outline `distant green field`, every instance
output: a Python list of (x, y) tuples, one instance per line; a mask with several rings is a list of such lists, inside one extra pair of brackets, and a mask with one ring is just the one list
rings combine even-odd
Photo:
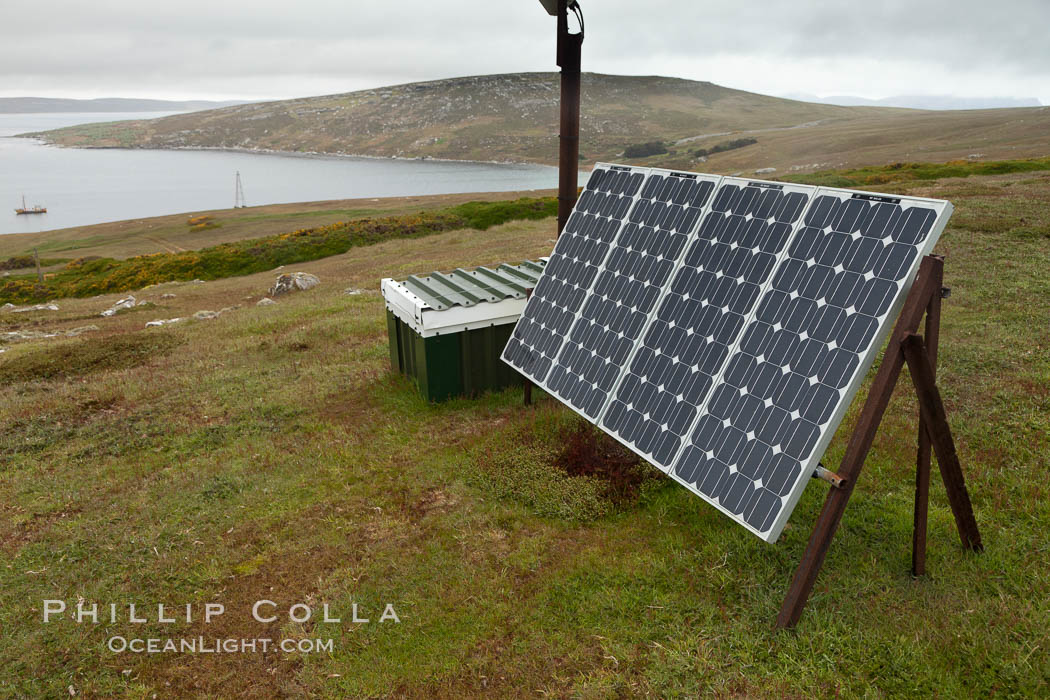
[(912, 181), (927, 181), (950, 178), (962, 178), (984, 175), (997, 175), (1050, 170), (1050, 158), (995, 161), (956, 161), (945, 163), (900, 162), (888, 165), (842, 170), (831, 170), (807, 174), (789, 175), (778, 178), (790, 182), (835, 187), (858, 188)]
[(67, 297), (81, 297), (132, 290), (169, 281), (211, 280), (260, 272), (283, 265), (320, 259), (345, 252), (353, 247), (373, 244), (386, 240), (421, 237), (444, 231), (467, 228), (481, 230), (509, 221), (543, 219), (557, 214), (557, 201), (553, 198), (524, 198), (510, 201), (470, 202), (444, 209), (391, 217), (368, 217), (265, 237), (237, 241), (191, 251), (152, 254), (119, 260), (108, 258), (76, 259), (40, 283), (34, 275), (13, 276), (0, 283), (0, 302), (28, 302)]

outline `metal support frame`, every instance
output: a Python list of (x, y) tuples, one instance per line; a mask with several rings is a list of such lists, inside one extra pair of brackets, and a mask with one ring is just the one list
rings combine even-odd
[[(871, 446), (902, 369), (907, 362), (920, 404), (920, 424), (918, 448), (912, 566), (913, 573), (920, 575), (924, 572), (931, 446), (936, 455), (963, 546), (973, 551), (981, 551), (982, 544), (943, 405), (935, 381), (943, 275), (943, 256), (928, 255), (923, 259), (915, 281), (891, 336), (884, 356), (845, 452), (838, 474), (844, 480), (840, 486), (830, 490), (776, 621), (777, 628), (791, 628), (798, 622)], [(926, 319), (926, 341), (915, 334), (925, 313)]]
[[(931, 445), (924, 418), (920, 412), (916, 466), (916, 492), (913, 521), (912, 575), (917, 577), (925, 575), (925, 564), (928, 504), (931, 458)], [(942, 293), (932, 293), (926, 309), (925, 330), (924, 328), (926, 349), (934, 380), (936, 375), (937, 360)], [(937, 280), (937, 285), (943, 289), (943, 278)], [(939, 266), (935, 272), (943, 272)]]
[[(532, 391), (534, 384), (527, 376), (523, 374), (524, 380), (523, 399), (523, 403), (526, 407), (532, 405)], [(530, 298), (535, 288), (528, 288), (525, 290), (526, 300)]]

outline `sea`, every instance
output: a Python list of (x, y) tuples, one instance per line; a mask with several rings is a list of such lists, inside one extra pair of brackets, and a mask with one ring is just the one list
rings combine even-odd
[[(51, 146), (14, 135), (86, 123), (160, 117), (173, 112), (154, 113), (86, 113), (0, 114), (0, 234), (40, 231), (121, 220), (232, 207), (235, 199), (236, 172), (240, 174), (247, 206), (321, 200), (557, 188), (557, 169), (550, 166), (252, 153), (207, 150), (78, 149)], [(17, 216), (14, 209), (21, 206), (23, 194), (28, 205), (47, 207), (47, 214)]]

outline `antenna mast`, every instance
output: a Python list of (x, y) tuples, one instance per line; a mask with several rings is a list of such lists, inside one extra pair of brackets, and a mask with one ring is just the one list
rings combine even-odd
[(236, 172), (235, 189), (235, 199), (234, 208), (245, 208), (246, 206), (241, 177), (239, 171)]

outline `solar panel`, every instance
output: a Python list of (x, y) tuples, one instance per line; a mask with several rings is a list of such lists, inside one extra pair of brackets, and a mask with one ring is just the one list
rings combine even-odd
[(649, 461), (761, 538), (775, 542), (897, 316), (923, 256), (931, 250), (953, 209), (948, 202), (715, 176), (599, 165), (588, 184), (561, 238), (504, 353), (505, 360)]

